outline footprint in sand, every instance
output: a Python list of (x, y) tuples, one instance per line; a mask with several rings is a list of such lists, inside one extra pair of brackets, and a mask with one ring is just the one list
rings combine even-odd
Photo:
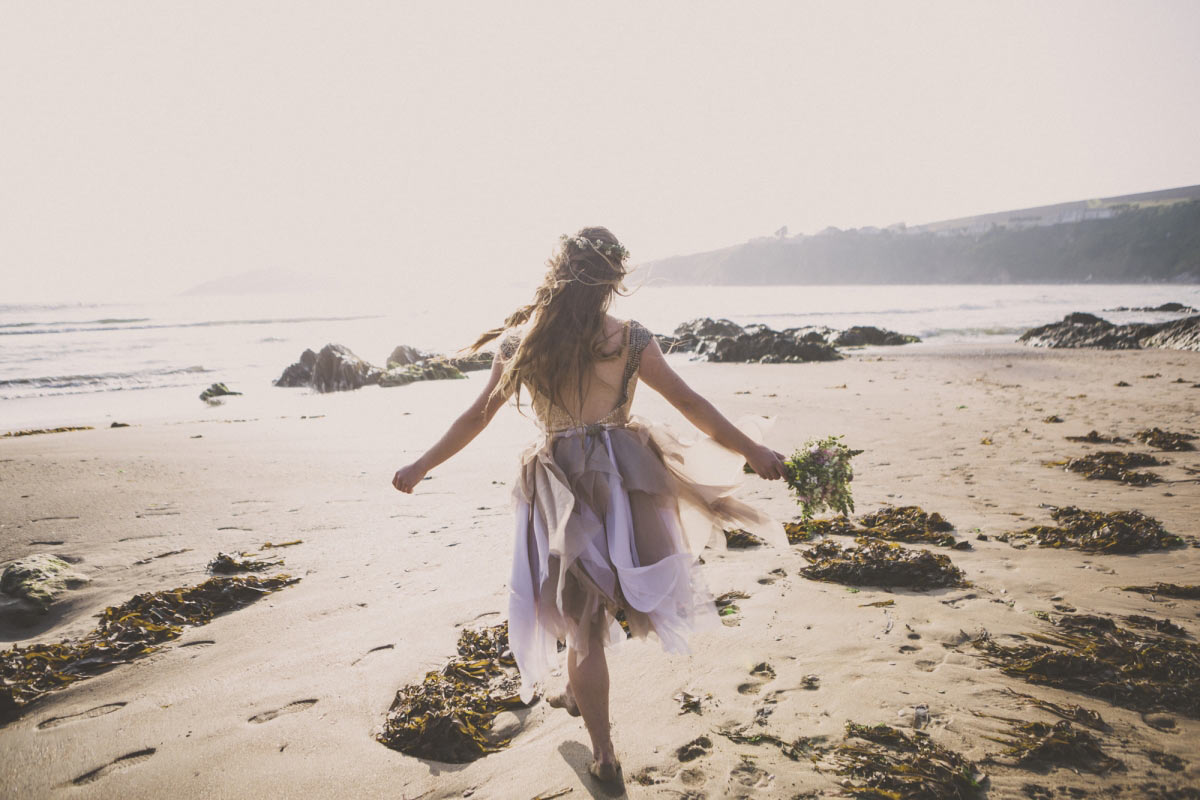
[(742, 694), (756, 694), (761, 691), (763, 685), (775, 678), (776, 674), (772, 666), (765, 662), (761, 662), (750, 669), (750, 674), (758, 680), (743, 683), (737, 687), (737, 691)]
[(708, 755), (712, 752), (713, 746), (711, 739), (706, 736), (700, 736), (677, 749), (676, 753), (677, 759), (681, 762), (688, 762)]
[(123, 701), (95, 707), (78, 713), (48, 718), (38, 723), (36, 727), (40, 730), (50, 729), (65, 724), (105, 715), (119, 710), (128, 703)]
[(745, 759), (741, 764), (733, 769), (730, 774), (730, 779), (736, 786), (756, 789), (765, 788), (769, 785), (772, 777), (769, 773), (755, 765), (752, 761)]
[(679, 775), (679, 779), (682, 784), (689, 787), (696, 787), (701, 786), (707, 781), (707, 776), (704, 771), (698, 768), (691, 768), (682, 771)]
[(786, 571), (782, 568), (777, 568), (772, 570), (765, 576), (758, 579), (757, 583), (764, 585), (769, 585), (775, 583), (780, 578), (787, 577)]
[(151, 747), (125, 754), (102, 766), (78, 776), (72, 780), (72, 784), (79, 785), (88, 784), (105, 777), (110, 774), (145, 761), (156, 752), (156, 748)]
[(350, 666), (353, 666), (360, 662), (369, 655), (376, 652), (389, 649), (394, 649), (394, 644), (387, 644), (374, 647), (368, 650), (364, 655), (357, 658), (351, 662)]
[(279, 716), (302, 711), (317, 703), (317, 699), (305, 699), (290, 703), (282, 708), (257, 714), (249, 718), (247, 722), (256, 723), (263, 723), (274, 719)]

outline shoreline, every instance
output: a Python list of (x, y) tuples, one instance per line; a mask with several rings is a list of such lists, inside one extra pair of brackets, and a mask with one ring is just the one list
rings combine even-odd
[[(408, 497), (389, 487), (392, 471), (420, 452), (478, 391), (478, 372), (468, 380), (421, 382), (388, 392), (297, 393), (268, 412), (240, 402), (155, 421), (120, 418), (133, 427), (0, 439), (0, 561), (42, 551), (74, 555), (92, 583), (69, 594), (64, 618), (31, 637), (43, 641), (79, 635), (94, 625), (93, 613), (143, 592), (199, 583), (216, 551), (253, 550), (268, 541), (304, 540), (277, 553), (301, 583), (185, 633), (162, 651), (57, 692), (1, 731), (8, 753), (5, 782), (18, 797), (276, 795), (281, 791), (434, 797), (529, 797), (567, 787), (588, 797), (586, 734), (580, 721), (537, 704), (526, 712), (510, 747), (467, 765), (440, 765), (391, 752), (373, 739), (396, 690), (442, 665), (462, 628), (495, 624), (505, 618), (512, 524), (508, 500), (518, 452), (534, 437), (532, 422), (505, 408), (478, 439)], [(753, 412), (777, 417), (767, 441), (785, 453), (810, 438), (839, 432), (865, 453), (855, 461), (857, 512), (910, 503), (943, 514), (975, 549), (948, 553), (975, 586), (922, 593), (821, 584), (799, 577), (802, 548), (706, 551), (704, 573), (712, 592), (746, 591), (735, 625), (697, 636), (692, 657), (664, 655), (656, 644), (622, 646), (612, 657), (614, 737), (628, 777), (641, 772), (659, 783), (629, 786), (629, 796), (666, 797), (693, 790), (715, 797), (741, 790), (772, 798), (837, 787), (834, 779), (768, 748), (734, 744), (711, 733), (716, 727), (748, 724), (768, 699), (773, 710), (763, 733), (839, 737), (846, 721), (900, 725), (913, 704), (928, 703), (934, 739), (976, 760), (997, 752), (998, 724), (970, 712), (1031, 716), (1005, 695), (1008, 688), (1097, 710), (1118, 730), (1104, 744), (1129, 770), (1109, 777), (1058, 771), (1046, 775), (988, 764), (992, 797), (1018, 796), (1023, 782), (1093, 791), (1148, 781), (1194, 787), (1200, 768), (1188, 752), (1200, 722), (1177, 714), (1175, 734), (1148, 727), (1136, 713), (1084, 695), (1030, 686), (986, 665), (964, 645), (960, 632), (1010, 636), (1032, 630), (1061, 603), (1085, 613), (1165, 615), (1197, 636), (1196, 601), (1159, 601), (1113, 588), (1136, 583), (1196, 583), (1200, 554), (1194, 547), (1127, 557), (1009, 546), (994, 535), (1050, 521), (1043, 503), (1101, 510), (1140, 509), (1182, 536), (1200, 534), (1200, 483), (1135, 488), (1046, 468), (1042, 462), (1105, 448), (1064, 441), (1093, 429), (1126, 436), (1145, 426), (1192, 432), (1200, 407), (1200, 352), (1051, 350), (1015, 344), (936, 343), (848, 350), (846, 360), (803, 364), (678, 364), (681, 374), (730, 418)], [(744, 496), (784, 520), (796, 513), (782, 483), (747, 479)], [(638, 388), (634, 413), (686, 425), (649, 387)], [(1190, 480), (1200, 454), (1180, 451), (1157, 471), (1168, 480)], [(704, 733), (714, 740), (712, 754), (681, 765), (674, 749)], [(678, 691), (714, 696), (702, 715), (678, 713)], [(1145, 759), (1150, 747), (1190, 761), (1180, 773), (1160, 769)], [(743, 693), (752, 666), (770, 662), (776, 676)], [(742, 754), (754, 756), (759, 773), (738, 772)], [(39, 721), (72, 715), (70, 723), (38, 730)], [(72, 781), (107, 764), (111, 767), (80, 785)], [(808, 674), (820, 676), (819, 690), (802, 688)], [(41, 427), (97, 422), (65, 419)], [(894, 598), (891, 609), (862, 606)], [(118, 760), (152, 747), (152, 756)], [(86, 714), (119, 702), (113, 713)]]

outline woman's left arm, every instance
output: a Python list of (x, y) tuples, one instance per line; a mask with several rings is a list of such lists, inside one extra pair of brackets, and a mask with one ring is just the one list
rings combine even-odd
[(410, 493), (431, 469), (444, 462), (467, 445), (486, 427), (507, 398), (491, 397), (494, 387), (498, 384), (504, 368), (504, 362), (497, 356), (493, 361), (487, 384), (472, 404), (450, 426), (444, 435), (424, 454), (415, 461), (399, 469), (395, 474), (392, 484), (399, 491)]

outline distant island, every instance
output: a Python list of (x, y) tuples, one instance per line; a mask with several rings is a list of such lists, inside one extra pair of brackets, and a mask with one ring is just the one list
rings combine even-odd
[(786, 236), (786, 227), (776, 234), (719, 250), (673, 257), (641, 265), (655, 285), (909, 284), (914, 283), (1200, 283), (1200, 185), (1166, 190), (981, 215), (909, 227), (903, 224), (845, 230), (828, 228), (815, 235)]

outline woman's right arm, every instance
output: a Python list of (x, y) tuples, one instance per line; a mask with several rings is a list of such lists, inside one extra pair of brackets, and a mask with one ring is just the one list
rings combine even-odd
[(642, 381), (661, 394), (693, 424), (719, 444), (742, 455), (757, 474), (766, 479), (779, 479), (785, 477), (784, 456), (770, 448), (756, 442), (735, 426), (705, 398), (689, 386), (666, 361), (658, 342), (652, 338), (641, 354), (639, 374)]

